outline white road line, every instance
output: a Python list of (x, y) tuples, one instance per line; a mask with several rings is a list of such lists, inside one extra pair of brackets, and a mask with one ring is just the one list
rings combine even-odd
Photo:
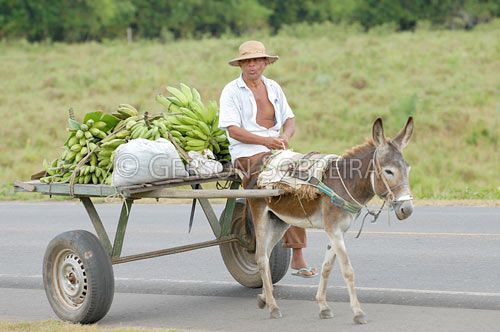
[[(480, 292), (452, 291), (433, 290), (421, 289), (382, 288), (374, 287), (356, 287), (357, 290), (366, 291), (384, 292), (403, 293), (412, 293), (432, 295), (432, 294), (439, 295), (458, 295), (467, 296), (490, 297), (500, 297), (500, 293)], [(236, 282), (226, 281), (215, 281), (193, 280), (162, 279), (156, 278), (130, 278), (118, 277), (114, 279), (116, 281), (151, 282), (162, 282), (167, 283), (190, 284), (217, 285), (223, 285), (240, 286), (240, 284)], [(43, 275), (26, 275), (4, 274), (0, 274), (0, 278), (20, 278), (41, 279)], [(285, 284), (280, 283), (275, 286), (278, 287), (283, 286), (288, 288), (305, 289), (317, 289), (318, 285), (307, 285)], [(328, 289), (333, 289), (346, 290), (346, 286), (329, 286)]]
[[(500, 238), (500, 233), (463, 233), (441, 232), (398, 232), (376, 231), (363, 231), (361, 235), (371, 235), (394, 236), (412, 236), (445, 237), (485, 237)], [(309, 229), (306, 231), (319, 232), (324, 232), (323, 230), (315, 229)], [(356, 234), (359, 232), (354, 230), (346, 232), (349, 234)]]

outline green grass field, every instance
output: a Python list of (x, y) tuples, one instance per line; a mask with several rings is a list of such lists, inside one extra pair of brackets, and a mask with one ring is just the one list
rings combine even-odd
[[(297, 117), (297, 132), (291, 147), (300, 152), (316, 151), (338, 153), (364, 141), (370, 134), (373, 121), (379, 116), (383, 117), (387, 135), (395, 135), (410, 114), (416, 118), (415, 134), (404, 155), (412, 166), (411, 183), (414, 196), (418, 198), (449, 199), (500, 199), (498, 144), (498, 120), (500, 116), (500, 24), (498, 20), (472, 31), (418, 31), (414, 33), (348, 33), (344, 31), (310, 31), (306, 36), (296, 37), (284, 34), (272, 37), (255, 35), (248, 38), (259, 38), (266, 43), (270, 52), (280, 54), (280, 60), (268, 68), (266, 74), (281, 84)], [(93, 110), (112, 110), (120, 103), (126, 102), (150, 111), (161, 111), (153, 97), (167, 85), (176, 85), (180, 82), (196, 87), (205, 99), (217, 99), (223, 86), (239, 74), (238, 68), (228, 66), (226, 62), (236, 54), (238, 45), (247, 38), (189, 40), (168, 43), (138, 42), (130, 45), (118, 42), (75, 44), (30, 44), (22, 42), (0, 42), (0, 113), (2, 117), (0, 148), (0, 199), (22, 199), (29, 196), (13, 195), (11, 188), (12, 181), (23, 179), (40, 170), (43, 158), (52, 159), (58, 156), (66, 136), (67, 109), (73, 108), (78, 116)]]

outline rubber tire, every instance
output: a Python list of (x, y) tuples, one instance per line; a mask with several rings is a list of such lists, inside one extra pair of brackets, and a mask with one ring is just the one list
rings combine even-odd
[[(46, 294), (49, 302), (56, 315), (62, 320), (75, 323), (88, 324), (95, 323), (104, 317), (109, 310), (113, 300), (114, 294), (114, 276), (111, 259), (102, 246), (98, 238), (93, 234), (87, 231), (81, 230), (75, 230), (59, 234), (49, 244), (46, 250), (43, 263), (43, 281)], [(53, 273), (53, 268), (56, 260), (59, 254), (70, 249), (81, 261), (81, 263), (85, 270), (85, 275), (87, 279), (87, 289), (85, 297), (83, 301), (78, 308), (72, 308), (61, 299), (55, 287), (56, 283)]]
[[(236, 241), (232, 243), (220, 245), (221, 254), (226, 267), (235, 280), (244, 286), (251, 288), (262, 288), (262, 279), (257, 265), (255, 261), (255, 254), (250, 252)], [(269, 260), (272, 280), (273, 284), (279, 282), (286, 274), (290, 265), (291, 255), (291, 249), (283, 247), (282, 239), (274, 247)], [(242, 216), (245, 204), (245, 200), (237, 200), (234, 210), (231, 224), (233, 234), (242, 234), (242, 230), (241, 226)], [(253, 224), (250, 213), (247, 209), (246, 226), (248, 231), (253, 235)], [(220, 215), (223, 216), (226, 210)]]

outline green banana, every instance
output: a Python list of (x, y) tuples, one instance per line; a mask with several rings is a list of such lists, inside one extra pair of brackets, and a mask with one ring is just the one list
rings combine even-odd
[(72, 136), (74, 137), (71, 137), (68, 141), (66, 145), (69, 147), (73, 146), (74, 145), (78, 142), (78, 138), (76, 136)]
[(196, 129), (194, 129), (186, 133), (187, 136), (192, 136), (190, 137), (198, 138), (202, 140), (208, 140), (209, 137), (208, 136), (204, 134), (200, 131)]
[(191, 88), (192, 93), (193, 97), (193, 101), (194, 100), (201, 103), (201, 97), (199, 93), (196, 88)]
[(131, 130), (133, 126), (137, 123), (134, 119), (133, 121), (129, 121), (127, 122), (125, 127), (127, 131), (128, 130)]
[(188, 102), (193, 100), (193, 96), (191, 88), (184, 84), (185, 83), (180, 83), (180, 91), (185, 95), (188, 101)]
[(95, 153), (92, 153), (90, 157), (90, 165), (95, 167), (97, 165), (98, 161), (98, 159)]
[(99, 129), (103, 129), (107, 126), (106, 122), (100, 121), (98, 121), (94, 123), (93, 127)]
[(105, 167), (109, 165), (110, 163), (110, 159), (105, 159), (101, 160), (98, 164), (99, 167)]
[(186, 144), (192, 146), (203, 146), (207, 145), (207, 141), (197, 139), (193, 138), (189, 138), (187, 139), (186, 140)]
[(90, 128), (90, 132), (92, 135), (101, 139), (105, 138), (107, 136), (104, 132), (99, 129), (95, 128)]
[[(166, 96), (167, 100), (171, 102), (171, 106), (170, 104), (169, 109), (172, 112), (176, 112), (180, 107), (184, 107), (187, 106), (187, 105), (176, 97), (172, 96)], [(176, 106), (178, 107), (173, 107)]]
[(72, 162), (74, 160), (77, 153), (77, 152), (69, 150), (67, 154), (64, 159), (64, 160), (68, 162)]
[(98, 154), (98, 157), (104, 158), (106, 157), (110, 157), (112, 152), (114, 151), (112, 150), (105, 149), (101, 150)]
[(158, 94), (155, 99), (159, 104), (160, 104), (168, 111), (171, 104), (171, 101), (170, 101), (161, 94)]
[(81, 161), (81, 159), (84, 157), (79, 151), (75, 156), (74, 162), (77, 163)]
[(80, 151), (82, 147), (81, 145), (77, 143), (70, 147), (70, 150), (75, 152), (79, 152)]
[(214, 139), (219, 143), (226, 142), (227, 140), (227, 138), (225, 134), (217, 136), (214, 137)]
[(119, 145), (123, 144), (126, 142), (125, 139), (120, 139), (116, 138), (118, 139), (114, 139), (103, 144), (102, 143), (102, 148), (112, 150), (116, 149)]
[(117, 109), (117, 112), (127, 117), (127, 118), (130, 117), (136, 116), (139, 114), (136, 108), (131, 105), (127, 104), (120, 104)]
[(211, 135), (211, 131), (209, 127), (205, 122), (197, 120), (197, 124), (199, 128), (200, 128), (203, 133), (209, 136)]
[(180, 90), (174, 87), (169, 86), (167, 89), (167, 90), (182, 104), (178, 106), (188, 106), (189, 102), (189, 100), (187, 96)]
[(184, 133), (192, 130), (192, 127), (187, 125), (173, 125), (173, 128), (182, 133), (184, 132)]
[(128, 137), (130, 135), (130, 131), (128, 130), (122, 130), (115, 134), (115, 137), (121, 139)]
[(171, 135), (178, 138), (182, 138), (183, 137), (181, 133), (179, 131), (175, 130), (170, 130), (169, 133), (173, 134)]
[(219, 144), (214, 140), (211, 140), (211, 144), (210, 147), (213, 147), (213, 150), (211, 150), (217, 154), (220, 153), (221, 149)]
[(208, 124), (212, 123), (211, 122), (211, 119), (204, 107), (197, 102), (191, 102), (190, 104), (190, 108), (193, 112), (197, 114), (198, 118), (202, 121)]
[[(180, 107), (184, 106), (182, 105), (180, 105), (180, 106), (175, 103), (176, 102), (179, 103), (176, 98), (174, 98), (172, 99), (175, 99), (175, 101), (174, 103), (173, 101), (169, 107), (169, 111), (172, 113), (179, 113), (180, 111)], [(166, 97), (168, 98), (172, 98), (173, 97)]]
[(188, 125), (197, 125), (199, 120), (190, 117), (185, 115), (181, 115), (183, 116), (177, 116), (177, 117), (181, 123)]

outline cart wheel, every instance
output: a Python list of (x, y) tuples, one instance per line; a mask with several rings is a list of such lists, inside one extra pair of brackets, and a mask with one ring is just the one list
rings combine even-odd
[[(232, 220), (232, 234), (245, 238), (252, 244), (247, 247), (245, 247), (236, 242), (220, 245), (220, 249), (223, 260), (228, 270), (235, 280), (244, 286), (252, 288), (258, 288), (262, 287), (262, 281), (258, 266), (255, 259), (254, 245), (251, 239), (254, 239), (253, 232), (253, 224), (251, 218), (251, 214), (247, 211), (246, 225), (243, 225), (243, 221), (242, 217), (245, 204), (245, 200), (237, 200), (234, 210)], [(281, 239), (275, 246), (270, 257), (270, 267), (272, 280), (273, 284), (281, 280), (287, 273), (291, 257), (291, 250), (283, 247)], [(224, 215), (225, 211), (221, 213)]]
[(113, 270), (110, 258), (103, 248), (98, 238), (92, 233), (82, 230), (76, 230), (63, 233), (58, 235), (49, 243), (44, 257), (43, 268), (43, 281), (48, 300), (53, 310), (60, 319), (75, 323), (88, 324), (96, 322), (105, 316), (111, 305), (114, 294), (114, 279)]

